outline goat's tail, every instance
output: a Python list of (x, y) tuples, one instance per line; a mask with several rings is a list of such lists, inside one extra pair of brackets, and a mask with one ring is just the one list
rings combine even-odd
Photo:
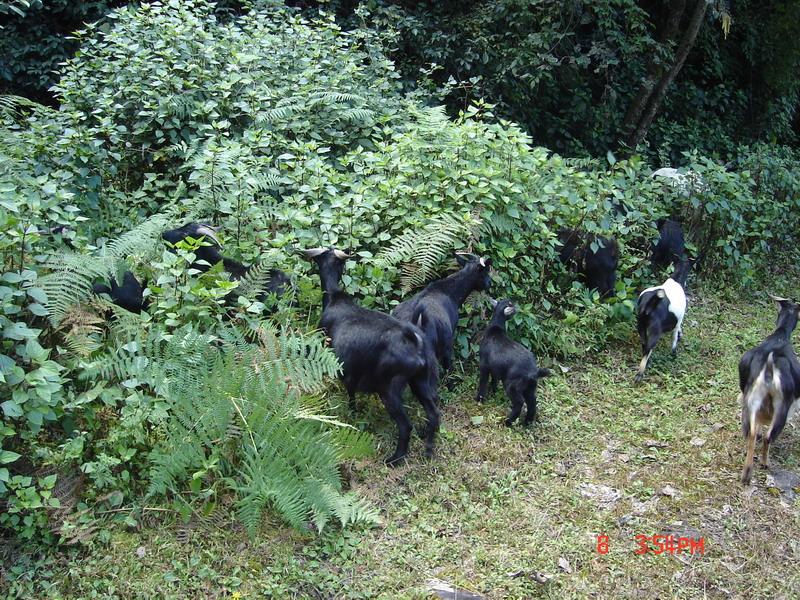
[(537, 372), (536, 377), (537, 379), (540, 378), (551, 376), (552, 374), (551, 370), (544, 368), (539, 368)]
[(768, 387), (772, 387), (773, 384), (774, 360), (773, 352), (769, 352), (764, 370), (765, 385)]

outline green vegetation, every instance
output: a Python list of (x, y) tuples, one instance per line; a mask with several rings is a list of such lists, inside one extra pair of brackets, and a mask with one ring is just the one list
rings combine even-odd
[[(731, 577), (764, 593), (788, 581), (767, 559), (793, 554), (797, 524), (768, 493), (735, 487), (739, 448), (734, 365), (743, 350), (765, 335), (773, 318), (761, 291), (796, 295), (796, 246), (800, 220), (800, 156), (792, 146), (730, 140), (714, 157), (664, 141), (663, 153), (679, 154), (688, 174), (685, 189), (651, 177), (653, 151), (620, 158), (604, 144), (599, 158), (567, 158), (536, 145), (525, 129), (496, 115), (517, 115), (512, 103), (465, 102), (457, 111), (432, 105), (429, 81), (407, 91), (408, 64), (394, 64), (396, 33), (363, 25), (346, 30), (330, 15), (302, 16), (275, 2), (242, 3), (232, 15), (210, 0), (173, 1), (120, 7), (74, 36), (79, 49), (66, 61), (54, 86), (58, 110), (16, 96), (0, 96), (0, 535), (9, 541), (0, 572), (11, 595), (122, 596), (226, 594), (371, 597), (424, 596), (424, 578), (437, 578), (502, 597), (581, 596), (599, 586), (628, 593), (652, 580), (664, 594), (724, 589)], [(527, 431), (499, 427), (500, 404), (473, 405), (475, 338), (487, 319), (485, 297), (468, 302), (458, 331), (456, 389), (443, 389), (444, 423), (437, 459), (387, 471), (375, 458), (394, 433), (376, 398), (362, 397), (358, 411), (349, 410), (335, 381), (340, 366), (315, 327), (321, 310), (318, 280), (295, 250), (323, 244), (353, 250), (343, 284), (366, 306), (384, 311), (447, 269), (453, 251), (467, 250), (493, 257), (493, 296), (513, 298), (520, 309), (511, 331), (560, 375), (543, 383), (542, 424)], [(643, 389), (630, 387), (636, 350), (631, 319), (637, 290), (663, 278), (647, 261), (657, 218), (681, 215), (692, 255), (702, 258), (698, 290), (689, 314), (685, 350), (674, 362), (657, 355)], [(565, 226), (616, 237), (622, 250), (616, 294), (604, 303), (559, 263), (556, 232)], [(192, 220), (218, 224), (227, 255), (257, 266), (236, 282), (218, 266), (202, 274), (192, 267), (201, 239), (166, 247), (159, 234)], [(708, 555), (683, 565), (668, 557), (633, 557), (622, 547), (634, 533), (657, 534), (669, 526), (708, 537)], [(130, 270), (147, 283), (147, 311), (133, 315), (92, 293), (92, 285)], [(281, 298), (257, 296), (272, 267), (291, 273), (295, 286)], [(785, 524), (774, 547), (749, 529), (772, 518)], [(623, 495), (598, 511), (590, 484), (614, 487)], [(606, 530), (616, 549), (598, 558), (592, 536)], [(643, 23), (626, 50), (635, 54), (649, 44)], [(597, 134), (595, 113), (585, 133), (599, 144), (611, 134)], [(786, 432), (775, 454), (792, 466)], [(619, 3), (634, 19), (646, 19), (629, 1)], [(534, 581), (536, 570), (555, 576), (547, 584)], [(603, 31), (620, 33), (608, 13)], [(589, 67), (577, 60), (576, 80)]]
[[(43, 564), (32, 554), (5, 568), (12, 597), (60, 596), (65, 597), (229, 597), (237, 589), (245, 597), (428, 598), (425, 581), (435, 578), (496, 598), (581, 598), (590, 595), (632, 597), (642, 593), (678, 598), (767, 597), (800, 593), (799, 573), (791, 565), (798, 557), (798, 514), (763, 470), (758, 469), (752, 488), (737, 483), (744, 452), (738, 421), (736, 362), (744, 349), (760, 341), (774, 327), (775, 307), (765, 297), (751, 303), (720, 296), (705, 288), (692, 288), (682, 351), (672, 360), (665, 342), (657, 348), (652, 369), (641, 387), (630, 385), (638, 358), (632, 330), (628, 340), (544, 382), (540, 396), (541, 423), (530, 429), (504, 427), (501, 421), (508, 406), (500, 394), (484, 406), (472, 402), (478, 378), (471, 375), (453, 393), (443, 409), (445, 427), (435, 461), (428, 463), (413, 457), (407, 466), (390, 470), (374, 459), (348, 463), (350, 487), (374, 503), (383, 518), (377, 528), (324, 532), (320, 537), (295, 532), (269, 520), (250, 541), (232, 523), (233, 505), (221, 503), (212, 514), (195, 514), (187, 524), (176, 514), (152, 509), (139, 528), (110, 530), (108, 544), (93, 543), (82, 551), (68, 551), (57, 564)], [(673, 534), (704, 539), (704, 555), (635, 555), (634, 535)], [(797, 469), (796, 428), (790, 425), (775, 450), (773, 469)], [(392, 446), (394, 433), (376, 398), (360, 404), (384, 444)], [(621, 497), (602, 508), (597, 498), (580, 493), (586, 483), (613, 488)], [(609, 535), (610, 553), (597, 554), (597, 534)], [(784, 273), (793, 284), (781, 289), (797, 296), (798, 270)], [(536, 582), (537, 572), (552, 578), (545, 583)], [(563, 557), (571, 573), (558, 565)]]

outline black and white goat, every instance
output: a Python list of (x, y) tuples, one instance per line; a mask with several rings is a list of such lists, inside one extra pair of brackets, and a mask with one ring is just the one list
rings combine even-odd
[(569, 265), (582, 276), (588, 288), (597, 290), (604, 299), (611, 296), (615, 291), (616, 271), (619, 260), (619, 247), (615, 239), (587, 233), (574, 229), (563, 229), (558, 232), (558, 239), (562, 246), (558, 256), (562, 263)]
[(506, 331), (506, 323), (516, 312), (515, 306), (508, 300), (491, 300), (494, 310), (491, 322), (484, 332), (480, 347), (480, 376), (476, 399), (479, 403), (485, 400), (490, 377), (493, 394), (498, 381), (502, 382), (511, 404), (511, 410), (505, 422), (510, 427), (519, 416), (524, 402), (527, 407), (524, 425), (531, 423), (537, 416), (537, 395), (538, 380), (551, 374), (550, 370), (539, 368), (534, 354), (518, 342), (511, 340)]
[(663, 334), (674, 330), (672, 346), (673, 355), (677, 350), (677, 345), (682, 336), (682, 322), (686, 312), (687, 302), (684, 288), (692, 262), (684, 256), (680, 261), (675, 263), (675, 268), (671, 276), (661, 285), (648, 288), (640, 293), (637, 303), (637, 326), (642, 348), (642, 358), (634, 382), (640, 382), (644, 375), (650, 357), (655, 346)]
[(462, 269), (444, 278), (431, 283), (413, 297), (397, 305), (391, 314), (402, 321), (415, 322), (421, 313), (424, 323), (424, 332), (427, 340), (433, 348), (437, 359), (446, 373), (452, 368), (453, 356), (453, 342), (456, 328), (459, 318), (459, 309), (472, 291), (488, 290), (490, 286), (491, 259), (465, 253), (456, 255), (456, 261)]
[(760, 344), (744, 353), (738, 365), (739, 372), (740, 398), (742, 406), (742, 430), (747, 442), (747, 453), (741, 477), (742, 483), (748, 484), (752, 477), (755, 445), (759, 426), (767, 426), (766, 432), (762, 436), (762, 449), (761, 462), (764, 467), (769, 467), (769, 444), (775, 441), (785, 425), (790, 407), (800, 394), (800, 365), (789, 338), (797, 325), (800, 305), (783, 298), (772, 297), (778, 303), (779, 311), (775, 331)]
[(678, 220), (670, 219), (659, 219), (657, 223), (657, 227), (659, 231), (659, 237), (657, 242), (653, 245), (652, 254), (652, 263), (654, 267), (664, 267), (673, 262), (680, 259), (685, 253), (685, 244), (684, 233), (681, 224)]
[[(201, 272), (206, 272), (217, 263), (222, 262), (223, 270), (227, 272), (232, 280), (242, 280), (248, 273), (253, 266), (247, 266), (236, 260), (222, 255), (222, 245), (216, 234), (216, 230), (210, 225), (192, 222), (178, 228), (162, 232), (162, 238), (173, 246), (189, 237), (198, 240), (202, 238), (203, 243), (194, 252), (196, 259), (191, 266)], [(274, 294), (279, 297), (283, 295), (290, 286), (291, 281), (288, 275), (279, 269), (270, 269), (267, 281), (257, 298), (262, 301), (268, 294)], [(232, 297), (236, 296), (235, 291), (231, 293)]]
[(142, 310), (146, 310), (147, 306), (147, 301), (144, 296), (144, 290), (146, 285), (139, 282), (131, 271), (126, 271), (123, 275), (122, 284), (119, 285), (114, 277), (109, 277), (109, 285), (101, 284), (93, 284), (93, 292), (96, 294), (108, 294), (113, 303), (133, 313), (139, 314)]
[(341, 288), (340, 282), (348, 254), (334, 248), (316, 248), (303, 251), (306, 257), (318, 265), (323, 293), (322, 312), (320, 325), (330, 339), (333, 351), (342, 363), (342, 379), (352, 405), (356, 392), (377, 393), (398, 428), (398, 440), (395, 452), (385, 460), (387, 464), (394, 465), (407, 455), (412, 425), (403, 405), (402, 394), (408, 384), (427, 414), (427, 425), (423, 434), (426, 456), (432, 455), (440, 418), (435, 375), (430, 371), (438, 368), (419, 327), (386, 314), (359, 306), (352, 297)]

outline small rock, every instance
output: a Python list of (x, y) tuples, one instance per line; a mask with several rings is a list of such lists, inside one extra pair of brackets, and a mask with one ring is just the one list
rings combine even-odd
[(535, 572), (532, 577), (537, 583), (544, 584), (551, 580), (552, 576), (548, 574), (540, 572)]
[(525, 574), (525, 570), (519, 570), (517, 571), (507, 572), (505, 575), (510, 578), (517, 578)]
[(604, 450), (601, 454), (601, 458), (602, 460), (607, 462), (612, 460), (614, 455), (613, 451), (608, 450)]
[(579, 490), (582, 495), (595, 501), (600, 508), (609, 508), (615, 504), (621, 497), (620, 491), (614, 488), (608, 486), (588, 483), (584, 483), (579, 486)]
[(669, 444), (665, 442), (660, 441), (651, 439), (649, 439), (645, 441), (645, 445), (649, 447), (665, 448), (669, 446)]
[(561, 569), (568, 574), (573, 572), (570, 564), (568, 560), (561, 556), (558, 560), (558, 564)]
[(690, 444), (694, 446), (699, 447), (703, 446), (706, 442), (704, 439), (698, 437), (694, 437), (690, 440)]
[(568, 468), (564, 462), (557, 462), (555, 465), (554, 470), (557, 475), (561, 476), (565, 476), (568, 470)]
[(446, 582), (435, 579), (427, 581), (428, 589), (438, 597), (443, 600), (484, 600), (484, 596), (458, 588)]
[(720, 422), (717, 422), (706, 428), (706, 432), (711, 433), (719, 430), (723, 428), (724, 424)]
[(624, 453), (619, 455), (619, 460), (624, 463), (628, 463), (630, 459), (630, 457), (628, 454), (624, 454)]
[(560, 364), (558, 365), (562, 373), (568, 373), (571, 369), (570, 367), (564, 366)]
[(680, 492), (674, 488), (669, 485), (666, 485), (661, 491), (662, 495), (674, 498), (680, 495)]
[(145, 557), (146, 553), (146, 548), (143, 546), (141, 546), (136, 549), (136, 553), (137, 557), (141, 559)]

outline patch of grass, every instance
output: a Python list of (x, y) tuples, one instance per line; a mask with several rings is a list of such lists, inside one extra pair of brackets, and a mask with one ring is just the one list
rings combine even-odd
[[(246, 598), (428, 598), (425, 581), (434, 577), (493, 598), (675, 597), (680, 598), (800, 596), (800, 510), (765, 486), (765, 470), (759, 469), (750, 488), (738, 484), (744, 448), (739, 427), (737, 361), (745, 349), (761, 341), (773, 328), (776, 310), (763, 298), (728, 299), (703, 292), (692, 297), (679, 354), (672, 358), (666, 340), (658, 345), (643, 385), (634, 387), (632, 379), (639, 359), (635, 336), (561, 372), (560, 368), (540, 386), (540, 422), (528, 429), (500, 424), (508, 407), (501, 390), (485, 405), (472, 401), (477, 378), (471, 374), (445, 396), (443, 430), (434, 461), (423, 461), (421, 442), (415, 438), (408, 465), (389, 470), (377, 460), (347, 466), (351, 487), (379, 505), (384, 522), (373, 530), (329, 531), (320, 537), (293, 532), (269, 522), (255, 541), (228, 525), (195, 529), (182, 544), (168, 521), (139, 531), (111, 531), (110, 541), (45, 559), (20, 555), (5, 584), (10, 597), (230, 597), (236, 591)], [(634, 536), (665, 533), (704, 539), (704, 555), (636, 555)], [(359, 413), (387, 451), (394, 443), (394, 429), (375, 399), (362, 398)], [(773, 448), (773, 466), (797, 470), (800, 454), (793, 447), (800, 433), (791, 422)], [(597, 535), (608, 534), (609, 554), (597, 553)]]

